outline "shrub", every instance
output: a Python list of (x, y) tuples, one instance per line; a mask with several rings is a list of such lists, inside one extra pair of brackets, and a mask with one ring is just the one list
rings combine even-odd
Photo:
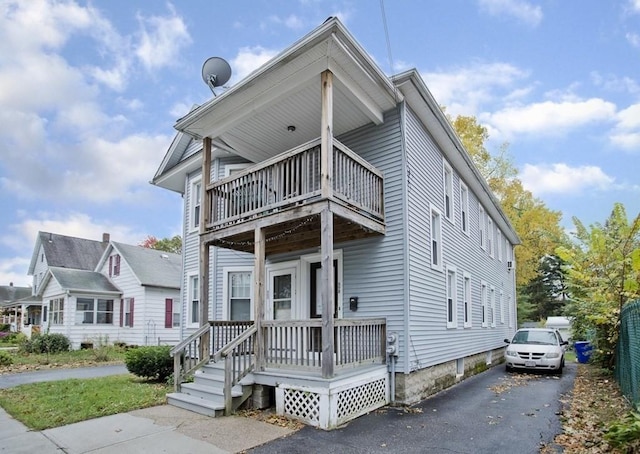
[(10, 324), (3, 323), (5, 324), (0, 324), (0, 332), (9, 332), (10, 330)]
[(613, 447), (620, 449), (628, 449), (624, 452), (638, 452), (634, 449), (640, 448), (640, 413), (632, 412), (623, 418), (610, 424), (605, 432), (604, 437)]
[(164, 381), (173, 373), (173, 360), (170, 354), (171, 347), (167, 346), (146, 346), (128, 350), (125, 355), (125, 363), (129, 372), (141, 377), (160, 381)]
[(11, 355), (8, 352), (4, 351), (0, 351), (0, 366), (9, 366), (13, 364), (13, 359)]
[(50, 334), (44, 334), (34, 335), (31, 339), (27, 339), (22, 342), (19, 347), (19, 351), (26, 353), (35, 353), (39, 354), (44, 353), (56, 353), (69, 351), (71, 347), (71, 343), (67, 337), (61, 334), (55, 333)]

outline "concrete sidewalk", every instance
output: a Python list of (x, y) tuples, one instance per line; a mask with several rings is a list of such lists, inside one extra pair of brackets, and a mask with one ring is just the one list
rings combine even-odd
[(207, 453), (211, 454), (238, 453), (290, 434), (292, 430), (244, 417), (236, 416), (217, 418), (211, 418), (167, 405), (154, 407), (95, 419), (43, 431), (31, 431), (0, 408), (0, 453), (50, 454), (111, 453), (188, 453), (192, 454)]

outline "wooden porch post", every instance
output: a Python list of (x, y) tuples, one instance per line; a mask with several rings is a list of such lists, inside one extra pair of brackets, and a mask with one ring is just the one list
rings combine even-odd
[[(209, 291), (210, 269), (210, 244), (200, 241), (200, 261), (199, 265), (200, 271), (199, 283), (200, 297), (199, 303), (200, 307), (200, 311), (199, 316), (200, 326), (204, 326), (209, 324)], [(201, 200), (199, 230), (200, 234), (204, 234), (210, 215), (210, 211), (209, 194), (206, 188), (210, 185), (211, 177), (211, 139), (206, 136), (203, 140), (202, 182), (201, 187)], [(200, 348), (200, 358), (205, 359), (211, 357), (210, 336), (210, 332), (206, 332), (201, 339)]]
[(265, 344), (262, 328), (262, 321), (264, 318), (265, 311), (264, 307), (265, 303), (265, 275), (266, 271), (265, 260), (265, 234), (263, 228), (257, 227), (254, 233), (254, 320), (257, 329), (256, 336), (256, 344), (255, 348), (256, 366), (257, 370), (264, 370), (265, 366), (264, 350)]
[[(328, 202), (326, 207), (321, 214), (321, 290), (320, 297), (322, 304), (322, 378), (333, 378), (335, 361), (334, 356), (334, 295), (333, 242), (333, 214)], [(332, 196), (333, 188), (333, 76), (329, 70), (322, 72), (321, 81), (322, 115), (321, 122), (321, 183), (322, 197), (328, 199)]]

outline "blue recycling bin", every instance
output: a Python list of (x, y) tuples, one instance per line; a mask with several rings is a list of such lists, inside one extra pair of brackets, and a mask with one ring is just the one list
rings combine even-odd
[(577, 341), (573, 344), (575, 349), (577, 358), (579, 363), (584, 364), (588, 363), (591, 355), (592, 350), (592, 346), (590, 342), (586, 341)]

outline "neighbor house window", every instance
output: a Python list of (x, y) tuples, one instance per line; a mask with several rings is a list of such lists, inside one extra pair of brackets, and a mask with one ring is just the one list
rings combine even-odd
[(120, 264), (121, 258), (119, 254), (115, 254), (109, 257), (109, 276), (119, 276), (120, 272)]
[(468, 188), (461, 181), (460, 186), (460, 203), (461, 225), (461, 229), (465, 234), (469, 235), (469, 197)]
[(481, 305), (482, 323), (482, 327), (487, 327), (488, 313), (488, 306), (487, 302), (488, 298), (488, 292), (487, 283), (481, 280)]
[(42, 320), (43, 324), (46, 324), (48, 320), (48, 308), (47, 306), (43, 306), (42, 311)]
[(64, 298), (56, 298), (58, 299), (53, 299), (49, 301), (50, 312), (49, 316), (51, 324), (56, 325), (62, 325), (64, 322)]
[(449, 221), (453, 222), (453, 208), (454, 204), (453, 197), (453, 172), (451, 166), (447, 162), (443, 160), (443, 168), (444, 190), (444, 215)]
[(483, 207), (479, 204), (479, 234), (480, 246), (482, 249), (486, 249), (486, 215)]
[(442, 255), (441, 232), (441, 217), (440, 212), (433, 207), (431, 207), (431, 222), (430, 226), (431, 248), (431, 267), (435, 269), (442, 270)]
[(200, 297), (199, 278), (196, 274), (189, 277), (189, 324), (198, 324), (200, 321)]
[(465, 272), (463, 275), (463, 300), (464, 322), (464, 327), (472, 327), (471, 304), (471, 277), (469, 273)]
[(180, 327), (180, 314), (177, 307), (178, 305), (174, 304), (174, 300), (168, 297), (165, 301), (165, 316), (164, 327), (167, 328)]
[(121, 307), (120, 326), (133, 327), (134, 313), (134, 298), (126, 298), (121, 301)]
[(113, 324), (114, 301), (111, 299), (104, 299), (84, 298), (78, 297), (76, 300), (76, 324)]
[(190, 227), (191, 231), (199, 228), (201, 214), (202, 184), (199, 180), (193, 182), (191, 186), (191, 200), (192, 206), (191, 210)]
[(457, 327), (457, 302), (456, 279), (456, 268), (447, 266), (446, 279), (446, 302), (447, 324), (447, 328), (453, 328)]

